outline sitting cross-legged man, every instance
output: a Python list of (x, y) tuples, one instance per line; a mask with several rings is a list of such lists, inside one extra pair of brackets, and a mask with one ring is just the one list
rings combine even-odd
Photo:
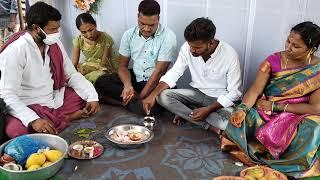
[[(241, 84), (241, 76), (240, 65), (237, 53), (231, 46), (224, 42), (215, 39), (216, 28), (211, 20), (204, 18), (197, 18), (188, 25), (184, 32), (184, 36), (187, 42), (183, 44), (180, 50), (179, 55), (174, 65), (165, 75), (161, 77), (160, 82), (155, 89), (143, 102), (144, 109), (147, 113), (155, 103), (156, 99), (158, 103), (176, 115), (174, 119), (174, 123), (180, 124), (182, 119), (187, 120), (202, 127), (219, 133), (226, 128), (231, 111), (235, 101), (239, 100), (242, 94), (240, 90)], [(177, 81), (184, 73), (188, 67), (191, 74), (191, 88), (187, 89), (168, 89), (175, 87)]]
[[(118, 74), (104, 75), (100, 76), (96, 81), (95, 86), (101, 100), (107, 103), (112, 104), (122, 105), (132, 112), (139, 114), (144, 114), (141, 100), (147, 97), (150, 93), (157, 85), (161, 76), (165, 74), (172, 60), (173, 62), (177, 42), (176, 41), (176, 37), (172, 30), (160, 24), (160, 6), (156, 0), (144, 0), (140, 2), (138, 10), (138, 26), (132, 28), (128, 30), (123, 34), (119, 50), (120, 56), (120, 60)], [(150, 114), (156, 114), (160, 111), (159, 105), (155, 105)], [(128, 69), (131, 61), (133, 69)]]
[(75, 69), (59, 39), (59, 31), (61, 16), (58, 10), (43, 2), (39, 2), (31, 6), (26, 16), (27, 30), (13, 35), (4, 45), (1, 50), (0, 63), (1, 76), (0, 87), (0, 94), (9, 109), (9, 113), (5, 130), (8, 136), (12, 138), (25, 134), (38, 132), (56, 134), (63, 130), (70, 121), (93, 115), (99, 110), (98, 96), (92, 84), (88, 81), (79, 73)]

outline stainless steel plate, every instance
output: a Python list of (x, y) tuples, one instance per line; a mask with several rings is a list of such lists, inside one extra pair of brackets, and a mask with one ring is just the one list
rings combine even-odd
[[(122, 125), (118, 125), (111, 128), (105, 133), (106, 138), (115, 144), (119, 146), (124, 148), (128, 148), (137, 147), (137, 145), (141, 145), (145, 143), (150, 141), (154, 136), (153, 132), (147, 128), (143, 126), (131, 124), (124, 124)], [(113, 137), (121, 132), (121, 133), (126, 132), (137, 132), (143, 134), (144, 137), (137, 141), (123, 142), (119, 141)]]

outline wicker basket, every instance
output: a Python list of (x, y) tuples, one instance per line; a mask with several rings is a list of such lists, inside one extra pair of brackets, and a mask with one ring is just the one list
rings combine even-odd
[(245, 180), (245, 178), (237, 176), (221, 176), (217, 177), (214, 177), (213, 180)]
[(271, 173), (273, 174), (276, 180), (287, 180), (287, 177), (283, 174), (280, 172), (265, 166), (252, 166), (254, 167), (250, 167), (245, 169), (240, 172), (240, 176), (243, 177), (245, 177), (250, 170), (256, 169), (259, 168), (257, 169), (262, 169), (264, 173), (264, 178), (265, 176), (268, 180), (271, 176), (270, 172)]

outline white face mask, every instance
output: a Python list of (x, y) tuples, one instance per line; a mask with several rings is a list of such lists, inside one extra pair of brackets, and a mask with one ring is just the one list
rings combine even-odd
[(43, 40), (44, 43), (48, 45), (51, 45), (57, 43), (60, 39), (60, 32), (55, 33), (51, 34), (47, 34), (39, 27), (41, 31), (45, 34), (46, 38), (44, 39)]

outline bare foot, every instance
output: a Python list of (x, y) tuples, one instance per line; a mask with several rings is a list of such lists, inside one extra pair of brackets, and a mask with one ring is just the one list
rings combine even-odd
[(176, 115), (175, 116), (172, 122), (174, 122), (172, 123), (176, 125), (179, 126), (185, 123), (186, 120), (182, 119), (180, 116)]
[(68, 114), (66, 120), (67, 118), (68, 123), (69, 122), (83, 118), (85, 118), (89, 117), (86, 110), (78, 110), (78, 111)]

